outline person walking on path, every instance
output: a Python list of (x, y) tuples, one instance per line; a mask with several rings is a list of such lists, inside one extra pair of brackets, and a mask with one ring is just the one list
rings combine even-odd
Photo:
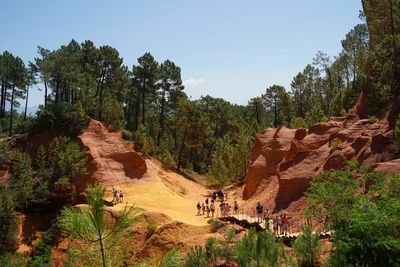
[(215, 208), (215, 204), (212, 202), (210, 206), (210, 210), (212, 215), (213, 218), (214, 216)]
[(206, 214), (205, 213), (205, 206), (203, 202), (202, 207), (202, 215)]
[(202, 215), (200, 214), (201, 210), (201, 206), (200, 202), (198, 202), (197, 207), (198, 210), (197, 215)]
[(279, 235), (278, 228), (278, 217), (280, 216), (275, 216), (275, 218), (274, 216), (272, 220), (273, 224), (273, 231), (277, 237)]
[(262, 216), (263, 214), (263, 207), (260, 203), (259, 201), (256, 206), (257, 220), (257, 222), (260, 222), (260, 219), (262, 223), (263, 220)]
[(288, 235), (289, 221), (290, 218), (291, 220), (291, 217), (284, 213), (282, 219), (283, 233), (286, 237)]
[(209, 217), (210, 209), (208, 205), (206, 205), (206, 209), (207, 219)]
[(234, 204), (234, 214), (237, 215), (238, 215), (238, 213), (239, 207), (237, 202), (235, 199)]
[(223, 216), (224, 204), (222, 201), (219, 206), (220, 210), (220, 212), (221, 218)]
[(278, 227), (278, 231), (281, 236), (283, 234), (282, 219), (283, 215), (281, 214), (282, 215), (278, 216), (277, 221)]
[(122, 204), (123, 201), (123, 197), (124, 199), (122, 190), (119, 191), (120, 197), (120, 201)]
[(268, 229), (270, 228), (270, 213), (268, 208), (267, 208), (264, 213), (265, 224), (265, 228)]

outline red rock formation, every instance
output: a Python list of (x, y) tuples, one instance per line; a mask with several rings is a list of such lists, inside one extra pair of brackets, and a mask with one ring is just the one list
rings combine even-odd
[(298, 208), (298, 203), (307, 203), (300, 200), (308, 187), (311, 177), (325, 170), (337, 169), (344, 167), (347, 160), (356, 160), (362, 163), (374, 164), (381, 162), (385, 162), (375, 165), (375, 169), (386, 171), (393, 169), (400, 170), (400, 160), (387, 162), (393, 158), (392, 152), (393, 132), (389, 127), (387, 117), (376, 121), (359, 118), (364, 116), (363, 100), (361, 96), (356, 106), (347, 117), (333, 117), (328, 121), (314, 125), (308, 129), (289, 129), (285, 127), (281, 127), (274, 129), (268, 129), (261, 133), (257, 134), (255, 143), (252, 149), (250, 163), (245, 181), (243, 196), (245, 200), (250, 199), (249, 205), (256, 201), (260, 201), (264, 206), (276, 210), (286, 209), (292, 204)]
[(147, 169), (145, 160), (136, 152), (126, 147), (123, 142), (121, 132), (110, 130), (100, 122), (95, 120), (90, 120), (89, 125), (78, 138), (83, 146), (86, 150), (89, 159), (88, 163), (89, 175), (90, 181), (96, 181), (105, 185), (110, 185), (122, 183), (130, 181), (131, 179), (140, 178), (146, 173)]

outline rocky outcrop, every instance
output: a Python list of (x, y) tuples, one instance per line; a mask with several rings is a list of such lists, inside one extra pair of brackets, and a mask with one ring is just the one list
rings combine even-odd
[(84, 130), (82, 134), (78, 137), (82, 145), (87, 150), (89, 177), (90, 181), (96, 181), (104, 185), (113, 185), (131, 181), (133, 179), (139, 179), (146, 173), (147, 169), (146, 163), (140, 154), (129, 148), (123, 142), (121, 133), (118, 131), (114, 131), (110, 130), (100, 122), (95, 120), (90, 120), (88, 127)]
[(347, 117), (334, 117), (326, 122), (316, 124), (309, 129), (289, 129), (285, 127), (271, 128), (256, 135), (255, 143), (252, 149), (250, 163), (244, 185), (243, 196), (245, 200), (251, 199), (259, 201), (267, 207), (275, 210), (280, 210), (288, 208), (290, 204), (295, 202), (302, 198), (309, 185), (311, 177), (325, 170), (339, 169), (345, 166), (347, 160), (356, 160), (361, 163), (374, 164), (375, 170), (381, 170), (387, 172), (394, 169), (400, 170), (400, 160), (389, 161), (393, 159), (393, 131), (389, 127), (387, 118), (376, 119), (359, 119), (365, 116), (361, 101)]

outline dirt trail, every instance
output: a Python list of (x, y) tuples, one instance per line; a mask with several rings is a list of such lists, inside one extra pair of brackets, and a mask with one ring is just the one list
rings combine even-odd
[[(160, 167), (150, 159), (146, 159), (147, 171), (145, 175), (139, 179), (133, 179), (132, 181), (116, 185), (115, 187), (122, 190), (124, 195), (124, 203), (130, 205), (135, 204), (139, 207), (145, 210), (163, 213), (170, 217), (173, 220), (178, 221), (197, 226), (206, 225), (208, 219), (203, 216), (197, 216), (196, 206), (198, 202), (204, 201), (204, 197), (207, 193), (207, 189), (196, 183), (189, 180), (174, 172), (165, 170)], [(112, 193), (111, 195), (112, 186), (107, 186), (107, 200), (112, 200)], [(117, 210), (123, 209), (125, 205), (122, 203), (113, 207)]]

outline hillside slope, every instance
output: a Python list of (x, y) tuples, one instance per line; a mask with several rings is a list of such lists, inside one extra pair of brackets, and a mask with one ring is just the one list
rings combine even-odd
[(245, 182), (243, 193), (243, 198), (247, 200), (246, 205), (252, 206), (259, 201), (266, 207), (277, 212), (283, 210), (295, 212), (304, 208), (307, 202), (304, 193), (308, 188), (311, 177), (323, 171), (341, 168), (345, 166), (347, 160), (356, 160), (361, 163), (373, 165), (377, 170), (389, 172), (400, 171), (400, 160), (393, 160), (394, 142), (394, 131), (390, 129), (387, 117), (364, 119), (363, 101), (362, 96), (353, 110), (346, 117), (332, 117), (326, 122), (318, 123), (307, 129), (290, 129), (283, 127), (269, 129), (257, 134), (255, 143), (251, 151), (251, 160)]

